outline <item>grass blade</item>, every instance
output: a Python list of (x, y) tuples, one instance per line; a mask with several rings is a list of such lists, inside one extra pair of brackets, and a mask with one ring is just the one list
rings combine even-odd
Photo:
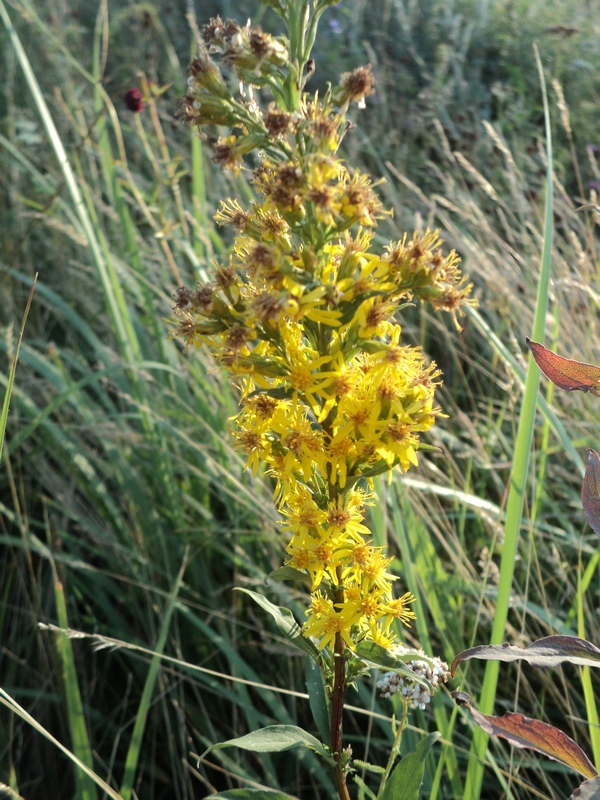
[(0, 464), (2, 456), (10, 403), (20, 348), (23, 338), (26, 322), (31, 306), (38, 276), (36, 272), (34, 280), (28, 299), (23, 317), (17, 343), (9, 372), (7, 386), (0, 416)]
[[(530, 355), (516, 440), (515, 451), (506, 511), (505, 536), (501, 560), (497, 600), (490, 643), (500, 644), (504, 638), (521, 524), (535, 422), (540, 372)], [(542, 65), (536, 47), (535, 52), (540, 78), (544, 108), (547, 168), (546, 173), (546, 195), (544, 221), (544, 231), (540, 273), (532, 337), (536, 341), (543, 341), (549, 294), (553, 225), (553, 160), (550, 121), (547, 96)], [(483, 774), (483, 761), (486, 752), (488, 737), (480, 728), (475, 730), (466, 780), (464, 797), (475, 800), (480, 797)], [(493, 711), (500, 664), (490, 661), (486, 666), (479, 706), (481, 713), (489, 714)]]
[(141, 746), (149, 710), (161, 660), (161, 655), (164, 649), (169, 630), (172, 617), (176, 607), (176, 602), (187, 564), (189, 549), (186, 549), (182, 565), (173, 587), (162, 622), (154, 654), (151, 661), (137, 713), (131, 740), (126, 758), (124, 774), (120, 792), (122, 800), (130, 800), (137, 767), (141, 752)]
[(4, 706), (11, 712), (15, 714), (44, 736), (47, 740), (51, 742), (59, 749), (75, 764), (84, 772), (103, 790), (106, 795), (114, 800), (122, 800), (121, 796), (70, 751), (41, 725), (15, 700), (0, 687), (0, 704)]
[[(90, 772), (93, 771), (93, 761), (79, 685), (71, 640), (66, 635), (61, 634), (58, 639), (58, 652), (62, 663), (64, 687), (67, 704), (68, 718), (73, 752), (77, 759), (87, 766)], [(52, 566), (54, 574), (54, 588), (58, 625), (65, 630), (69, 628), (66, 601), (63, 585), (58, 576), (54, 563), (52, 561)], [(76, 770), (75, 775), (78, 792), (78, 796), (83, 800), (96, 800), (97, 794), (94, 782), (88, 773)]]

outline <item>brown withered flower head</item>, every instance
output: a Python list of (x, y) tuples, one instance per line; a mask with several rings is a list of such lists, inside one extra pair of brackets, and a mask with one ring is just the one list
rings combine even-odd
[(334, 102), (341, 106), (347, 105), (355, 101), (361, 109), (365, 108), (365, 98), (375, 93), (375, 77), (373, 73), (371, 65), (370, 65), (358, 67), (350, 72), (343, 73), (340, 79), (340, 83), (333, 95)]

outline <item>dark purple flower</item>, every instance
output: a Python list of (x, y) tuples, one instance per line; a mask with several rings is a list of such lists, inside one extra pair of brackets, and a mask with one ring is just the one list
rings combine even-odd
[(589, 189), (593, 190), (597, 193), (600, 193), (600, 182), (599, 182), (595, 180), (590, 180), (587, 185)]
[(141, 91), (137, 87), (133, 87), (127, 91), (124, 96), (124, 102), (127, 109), (135, 113), (142, 111), (144, 107)]

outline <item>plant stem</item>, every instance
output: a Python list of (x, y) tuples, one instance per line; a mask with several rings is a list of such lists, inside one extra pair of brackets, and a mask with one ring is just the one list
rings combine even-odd
[(394, 742), (390, 752), (385, 771), (382, 778), (377, 796), (379, 798), (382, 794), (397, 756), (400, 754), (401, 742), (403, 732), (406, 727), (408, 718), (408, 703), (403, 700), (403, 709), (401, 719), (395, 731)]
[(344, 700), (346, 687), (345, 674), (344, 642), (340, 633), (336, 633), (334, 656), (334, 681), (331, 711), (331, 751), (336, 763), (334, 770), (334, 779), (339, 800), (350, 800), (349, 794), (342, 762), (342, 735)]

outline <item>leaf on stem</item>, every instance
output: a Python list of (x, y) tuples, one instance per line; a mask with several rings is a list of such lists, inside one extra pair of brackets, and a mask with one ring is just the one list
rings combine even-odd
[(203, 760), (210, 752), (229, 747), (235, 747), (254, 752), (280, 752), (300, 746), (308, 747), (333, 763), (333, 759), (320, 741), (315, 737), (303, 729), (292, 725), (273, 725), (254, 731), (242, 736), (212, 745), (201, 755), (199, 761)]
[(319, 658), (319, 653), (316, 647), (307, 639), (302, 634), (301, 629), (290, 610), (286, 608), (277, 606), (269, 601), (267, 598), (260, 594), (247, 589), (239, 588), (237, 590), (248, 595), (260, 606), (272, 616), (281, 634), (291, 643), (315, 659)]
[(581, 495), (582, 503), (586, 518), (593, 531), (600, 537), (600, 457), (596, 451), (590, 449), (583, 482)]
[(308, 658), (306, 664), (306, 685), (309, 698), (309, 703), (313, 717), (319, 733), (323, 741), (330, 747), (330, 708), (323, 680), (323, 673), (319, 664), (313, 658)]
[(600, 388), (600, 367), (562, 357), (538, 343), (526, 338), (526, 342), (539, 368), (548, 379), (558, 387), (567, 391), (579, 390), (597, 395)]
[(419, 800), (421, 786), (423, 781), (425, 762), (431, 746), (442, 736), (438, 731), (424, 737), (418, 744), (414, 752), (407, 754), (396, 767), (384, 787), (380, 800)]
[(454, 692), (453, 697), (459, 705), (468, 707), (475, 721), (487, 734), (505, 739), (513, 746), (523, 749), (532, 749), (570, 768), (589, 779), (597, 777), (598, 773), (588, 757), (578, 744), (563, 732), (551, 725), (525, 716), (519, 713), (508, 712), (501, 717), (482, 714), (471, 706), (469, 697), (461, 692)]
[(581, 666), (600, 667), (600, 649), (586, 640), (575, 637), (560, 635), (552, 635), (535, 641), (526, 647), (522, 648), (505, 643), (497, 645), (482, 645), (464, 650), (455, 657), (451, 667), (451, 673), (453, 677), (457, 667), (461, 662), (474, 658), (482, 660), (494, 660), (508, 662), (520, 660), (526, 661), (530, 666), (545, 669), (555, 667), (565, 662)]
[(388, 650), (375, 642), (366, 640), (359, 643), (356, 647), (356, 653), (369, 667), (396, 672), (407, 677), (412, 681), (430, 688), (430, 683), (405, 665), (406, 660), (418, 659), (427, 661), (428, 659), (421, 654), (414, 652), (403, 653), (402, 656), (395, 656)]

